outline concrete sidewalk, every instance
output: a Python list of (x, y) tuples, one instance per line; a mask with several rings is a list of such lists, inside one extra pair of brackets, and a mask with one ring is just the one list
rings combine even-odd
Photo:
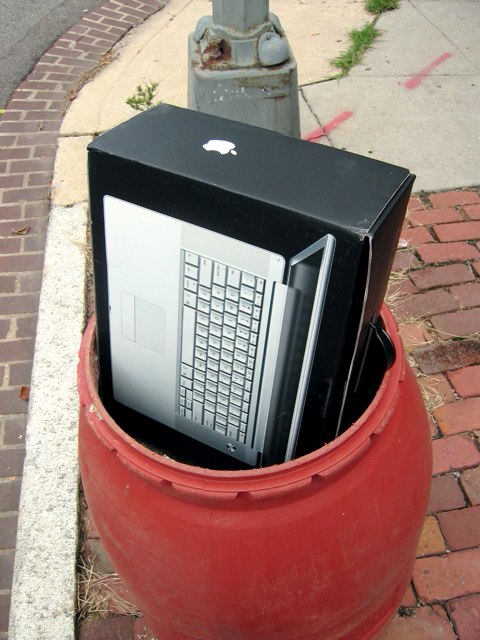
[[(385, 640), (420, 639), (472, 640), (480, 636), (480, 432), (480, 348), (478, 338), (480, 327), (480, 200), (478, 106), (480, 99), (480, 55), (475, 45), (480, 24), (480, 7), (476, 2), (439, 0), (401, 0), (399, 9), (380, 16), (381, 36), (350, 75), (339, 80), (328, 80), (336, 71), (327, 62), (347, 46), (347, 30), (372, 20), (360, 3), (270, 1), (270, 9), (279, 16), (298, 62), (302, 131), (317, 141), (409, 167), (418, 176), (403, 236), (406, 247), (398, 253), (395, 268), (402, 273), (395, 309), (405, 342), (432, 413), (432, 432), (435, 463), (432, 498), (411, 589), (404, 599), (404, 608), (381, 638)], [(14, 548), (17, 547), (9, 639), (75, 638), (73, 605), (77, 535), (77, 499), (75, 363), (84, 316), (85, 226), (87, 203), (85, 148), (94, 135), (135, 114), (124, 102), (140, 81), (159, 81), (159, 100), (186, 105), (187, 35), (212, 6), (205, 0), (127, 0), (109, 0), (73, 27), (46, 54), (14, 95), (0, 124), (2, 202), (0, 348), (3, 364), (0, 455), (0, 640), (6, 638)], [(81, 624), (79, 639), (141, 638), (142, 623), (129, 615), (119, 615), (118, 605), (108, 617)], [(100, 574), (110, 571), (93, 527), (84, 549)], [(37, 309), (39, 317), (28, 424), (25, 429), (26, 409)], [(25, 433), (27, 447), (18, 532), (15, 538)], [(38, 301), (48, 214), (48, 240), (40, 307)], [(63, 118), (63, 104), (68, 92), (74, 99)], [(81, 89), (96, 64), (102, 70)]]

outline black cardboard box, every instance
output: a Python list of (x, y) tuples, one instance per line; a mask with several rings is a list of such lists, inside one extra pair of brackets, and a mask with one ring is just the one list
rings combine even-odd
[[(303, 141), (263, 129), (167, 105), (161, 105), (137, 116), (102, 135), (89, 145), (89, 172), (101, 394), (106, 406), (118, 414), (112, 392), (109, 323), (109, 300), (104, 229), (104, 196), (108, 195), (222, 234), (282, 255), (287, 262), (305, 246), (330, 233), (336, 239), (335, 251), (304, 412), (297, 455), (313, 450), (336, 436), (363, 407), (361, 398), (352, 405), (371, 324), (376, 321), (380, 310), (414, 178), (409, 170), (326, 146)], [(228, 141), (232, 144), (221, 152), (205, 153), (204, 145), (212, 140)], [(163, 273), (151, 273), (152, 286)], [(129, 261), (128, 240), (125, 245), (125, 262)], [(350, 408), (343, 420), (345, 402)]]

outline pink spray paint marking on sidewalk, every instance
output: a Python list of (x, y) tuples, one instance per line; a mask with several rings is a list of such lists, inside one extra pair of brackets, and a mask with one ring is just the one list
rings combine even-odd
[(350, 111), (346, 111), (341, 114), (329, 122), (324, 125), (324, 126), (314, 130), (304, 136), (304, 140), (309, 141), (313, 141), (325, 136), (329, 134), (333, 130), (346, 120), (354, 114)]
[(413, 76), (408, 80), (404, 84), (405, 88), (409, 89), (413, 89), (418, 87), (424, 79), (432, 73), (435, 68), (444, 62), (448, 59), (452, 57), (453, 54), (449, 52), (446, 52), (440, 56), (433, 61), (418, 73)]

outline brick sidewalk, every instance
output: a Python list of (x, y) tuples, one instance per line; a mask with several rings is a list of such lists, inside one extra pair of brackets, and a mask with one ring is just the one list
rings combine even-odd
[(396, 285), (401, 293), (393, 310), (400, 324), (400, 332), (414, 367), (432, 418), (433, 474), (431, 498), (418, 552), (412, 583), (399, 614), (378, 640), (402, 640), (409, 637), (418, 640), (478, 640), (480, 636), (480, 440), (480, 198), (478, 190), (431, 194), (426, 200), (413, 199), (410, 203), (407, 225), (402, 236), (410, 245), (396, 255), (396, 267), (408, 276)]
[(6, 640), (14, 559), (19, 499), (24, 455), (29, 386), (34, 349), (39, 294), (41, 283), (45, 241), (50, 203), (50, 188), (60, 126), (69, 103), (83, 83), (106, 61), (112, 48), (128, 31), (165, 6), (168, 0), (109, 0), (86, 15), (60, 38), (42, 57), (33, 70), (18, 87), (0, 120), (0, 640)]
[[(408, 245), (396, 255), (393, 282), (389, 296), (411, 364), (416, 372), (430, 413), (434, 464), (431, 500), (419, 546), (412, 583), (405, 596), (398, 614), (377, 640), (478, 640), (480, 636), (480, 342), (480, 190), (433, 193), (428, 198), (412, 198), (402, 238)], [(110, 611), (81, 621), (77, 640), (151, 640), (141, 618), (136, 618), (121, 599), (129, 597), (107, 559), (87, 510), (86, 539), (83, 551), (84, 560), (98, 576), (93, 585), (103, 597), (101, 607)]]

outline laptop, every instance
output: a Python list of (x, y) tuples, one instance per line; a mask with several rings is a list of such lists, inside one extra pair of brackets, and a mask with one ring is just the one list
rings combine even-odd
[(110, 195), (104, 195), (103, 203), (108, 291), (108, 313), (113, 397), (118, 402), (198, 441), (252, 466), (280, 463), (294, 458), (329, 280), (335, 247), (334, 235), (327, 234), (307, 245), (287, 262), (282, 255)]

